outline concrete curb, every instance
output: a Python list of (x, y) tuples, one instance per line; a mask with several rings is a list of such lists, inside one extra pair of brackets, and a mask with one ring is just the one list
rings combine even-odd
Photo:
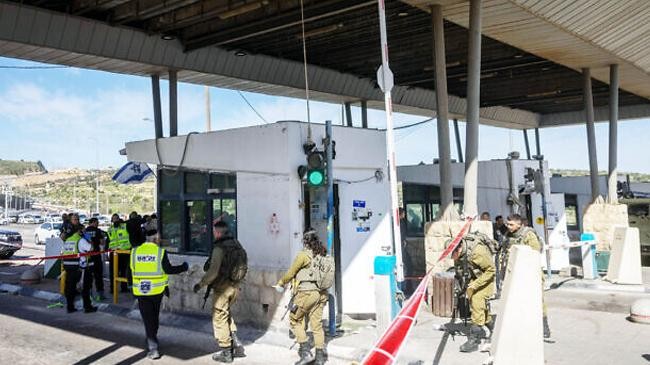
[[(238, 326), (241, 339), (245, 344), (252, 343), (246, 339), (255, 338), (256, 343), (280, 347), (291, 348), (295, 342), (287, 337), (287, 328), (280, 328), (273, 326), (269, 327), (266, 331), (246, 326)], [(212, 335), (213, 331), (210, 316), (205, 316), (161, 312), (160, 319), (160, 325)], [(6, 292), (10, 294), (39, 299), (51, 303), (59, 302), (63, 303), (65, 299), (60, 293), (34, 289), (28, 287), (0, 282), (0, 292)], [(363, 348), (335, 345), (331, 343), (327, 345), (327, 350), (330, 357), (339, 360), (351, 362), (360, 361), (369, 350)], [(131, 308), (126, 308), (110, 303), (95, 303), (99, 312), (123, 317), (141, 322), (141, 317), (136, 304)], [(399, 362), (414, 363), (420, 360), (410, 359), (406, 356), (402, 355)], [(74, 303), (78, 309), (83, 307), (81, 298)]]
[(550, 288), (551, 290), (572, 289), (577, 289), (604, 292), (615, 292), (639, 294), (640, 293), (650, 293), (650, 289), (642, 285), (632, 285), (616, 284), (604, 283), (600, 281), (592, 282), (577, 282), (567, 281), (554, 288), (552, 284)]

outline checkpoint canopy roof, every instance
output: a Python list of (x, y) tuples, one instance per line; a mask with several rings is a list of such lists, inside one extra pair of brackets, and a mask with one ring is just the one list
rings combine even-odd
[[(72, 0), (66, 1), (0, 0), (0, 55), (38, 61), (136, 75), (165, 74), (170, 69), (177, 69), (179, 81), (292, 97), (304, 97), (304, 84), (300, 0)], [(581, 67), (592, 69), (595, 119), (600, 122), (608, 119), (609, 65), (615, 63), (620, 67), (620, 119), (635, 119), (650, 116), (650, 21), (650, 2), (639, 0), (483, 0), (483, 26), (480, 115), (482, 123), (511, 128), (528, 128), (580, 123), (584, 121)], [(336, 103), (366, 100), (371, 108), (383, 109), (383, 95), (375, 81), (376, 70), (381, 63), (377, 1), (345, 0), (303, 0), (310, 87), (314, 99)], [(462, 119), (466, 108), (467, 60), (469, 2), (464, 0), (386, 0), (390, 66), (396, 78), (393, 99), (395, 111), (425, 116), (435, 115), (435, 90), (430, 6), (435, 3), (443, 4), (450, 116)]]

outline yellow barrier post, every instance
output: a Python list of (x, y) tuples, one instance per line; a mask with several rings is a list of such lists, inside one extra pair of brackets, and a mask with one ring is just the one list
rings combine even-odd
[(60, 294), (65, 295), (65, 285), (66, 273), (64, 269), (63, 262), (62, 260), (61, 263), (61, 273), (59, 277), (60, 279)]
[(119, 254), (130, 254), (130, 250), (115, 250), (113, 253), (113, 300), (114, 304), (118, 304), (118, 283), (123, 282), (128, 283), (128, 277), (118, 277), (118, 268)]

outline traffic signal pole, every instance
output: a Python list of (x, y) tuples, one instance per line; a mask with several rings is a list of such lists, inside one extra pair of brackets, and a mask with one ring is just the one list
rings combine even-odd
[[(334, 240), (334, 181), (332, 161), (333, 159), (332, 136), (332, 124), (331, 120), (326, 120), (326, 143), (325, 147), (326, 155), (327, 196), (327, 253), (334, 256), (333, 248)], [(335, 305), (336, 291), (336, 285), (335, 285), (329, 289), (328, 302), (329, 317), (328, 328), (328, 333), (333, 337), (336, 333), (336, 309)], [(336, 252), (337, 256), (340, 252)]]

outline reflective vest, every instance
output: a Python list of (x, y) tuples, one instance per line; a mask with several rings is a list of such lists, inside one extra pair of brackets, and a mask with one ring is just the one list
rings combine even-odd
[(131, 249), (131, 245), (129, 239), (129, 235), (125, 224), (121, 224), (116, 227), (112, 226), (108, 229), (109, 243), (109, 249), (114, 250), (127, 250)]
[(168, 275), (163, 271), (162, 264), (162, 260), (164, 256), (165, 250), (154, 243), (147, 242), (131, 250), (130, 259), (130, 263), (133, 279), (133, 294), (140, 296), (151, 296), (163, 293), (168, 284)]
[[(75, 255), (79, 253), (78, 244), (82, 237), (77, 231), (71, 236), (67, 238), (63, 244), (61, 254), (64, 255)], [(67, 258), (62, 260), (65, 266), (79, 266), (79, 258)]]

